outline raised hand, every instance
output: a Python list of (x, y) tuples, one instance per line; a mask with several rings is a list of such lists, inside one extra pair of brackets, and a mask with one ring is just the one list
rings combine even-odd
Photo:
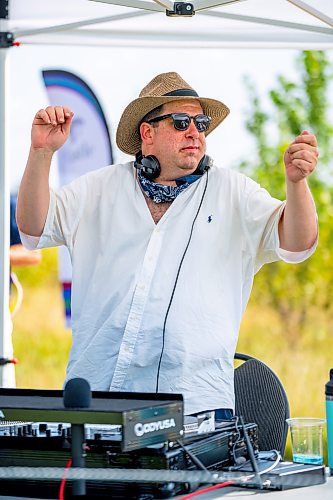
[(284, 160), (286, 171), (286, 178), (295, 183), (305, 178), (311, 174), (315, 168), (317, 163), (319, 154), (317, 146), (317, 140), (315, 135), (311, 134), (307, 131), (303, 131), (289, 146), (284, 155)]
[(72, 119), (74, 114), (68, 107), (62, 106), (50, 106), (45, 109), (39, 110), (36, 114), (33, 121), (31, 135), (32, 149), (44, 149), (53, 153), (61, 147), (66, 141), (69, 136)]

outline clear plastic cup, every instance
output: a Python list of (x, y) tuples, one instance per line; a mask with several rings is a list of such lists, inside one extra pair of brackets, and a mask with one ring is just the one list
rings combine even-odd
[(290, 429), (291, 435), (293, 459), (293, 462), (307, 464), (323, 465), (323, 430), (325, 423), (325, 419), (317, 418), (303, 418), (290, 418), (286, 420)]

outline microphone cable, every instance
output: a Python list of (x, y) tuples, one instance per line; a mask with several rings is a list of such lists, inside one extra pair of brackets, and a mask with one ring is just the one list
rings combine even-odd
[(204, 190), (196, 213), (192, 223), (189, 238), (179, 264), (173, 288), (167, 309), (164, 320), (162, 336), (162, 346), (161, 353), (159, 359), (157, 371), (156, 384), (156, 388), (155, 392), (158, 393), (159, 389), (159, 380), (161, 364), (165, 346), (165, 333), (167, 320), (171, 306), (174, 296), (180, 273), (183, 263), (185, 257), (191, 241), (195, 222), (196, 222), (198, 216), (204, 199), (208, 184), (208, 176), (209, 166), (206, 171), (206, 180)]

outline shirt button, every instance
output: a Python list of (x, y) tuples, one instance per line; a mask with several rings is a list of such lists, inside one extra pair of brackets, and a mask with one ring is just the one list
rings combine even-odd
[(145, 285), (141, 283), (140, 285), (139, 283), (139, 289), (141, 290), (145, 290)]

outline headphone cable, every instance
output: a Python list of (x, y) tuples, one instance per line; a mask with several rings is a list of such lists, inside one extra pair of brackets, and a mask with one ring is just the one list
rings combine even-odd
[(165, 346), (165, 336), (166, 324), (169, 313), (173, 299), (177, 284), (181, 268), (191, 240), (195, 223), (200, 211), (208, 185), (208, 172), (209, 166), (206, 171), (207, 175), (206, 176), (206, 181), (203, 193), (201, 198), (200, 203), (194, 218), (191, 226), (190, 235), (186, 246), (181, 259), (177, 272), (176, 277), (171, 295), (165, 316), (164, 320), (162, 338), (162, 347), (157, 370), (156, 385), (156, 393), (158, 393), (159, 387), (159, 380), (161, 364)]

